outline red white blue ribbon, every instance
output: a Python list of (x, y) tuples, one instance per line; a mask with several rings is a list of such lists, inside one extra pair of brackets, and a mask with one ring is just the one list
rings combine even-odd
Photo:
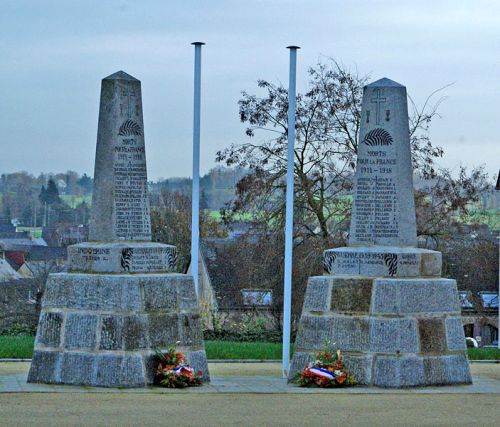
[(312, 367), (308, 370), (317, 376), (324, 378), (330, 379), (331, 380), (335, 378), (336, 376), (335, 374), (327, 370), (317, 367)]
[(191, 373), (193, 372), (193, 369), (187, 366), (181, 365), (179, 366), (173, 370), (175, 374), (179, 376), (183, 374), (184, 372)]

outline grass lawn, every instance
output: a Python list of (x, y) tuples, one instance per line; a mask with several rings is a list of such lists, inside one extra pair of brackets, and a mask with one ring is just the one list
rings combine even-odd
[(90, 207), (92, 200), (92, 196), (93, 195), (90, 194), (82, 196), (70, 195), (61, 195), (60, 198), (69, 206), (74, 209), (75, 208), (83, 202), (84, 202)]
[[(282, 346), (278, 343), (258, 342), (236, 342), (214, 341), (205, 341), (207, 355), (209, 359), (281, 359)], [(0, 358), (16, 358), (23, 359), (32, 357), (34, 342), (34, 337), (30, 336), (0, 336)]]
[(260, 342), (241, 342), (219, 341), (206, 341), (205, 344), (208, 359), (275, 359), (280, 360), (282, 356), (282, 346), (280, 343)]
[(500, 360), (500, 349), (496, 348), (468, 348), (468, 355), (470, 360)]
[[(208, 359), (273, 359), (280, 360), (282, 356), (282, 346), (280, 343), (258, 342), (241, 342), (219, 341), (206, 341), (205, 344)], [(30, 336), (0, 336), (0, 358), (31, 358), (34, 344), (34, 337)], [(468, 348), (469, 360), (500, 360), (500, 350), (493, 348)]]
[(34, 336), (0, 336), (0, 358), (7, 358), (28, 359), (32, 357), (32, 355), (34, 344)]

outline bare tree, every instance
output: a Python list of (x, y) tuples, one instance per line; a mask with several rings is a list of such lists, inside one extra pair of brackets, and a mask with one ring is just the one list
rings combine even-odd
[[(332, 59), (326, 63), (320, 63), (309, 70), (310, 81), (308, 92), (297, 95), (297, 111), (295, 157), (295, 236), (300, 238), (319, 237), (327, 241), (337, 240), (339, 233), (346, 229), (350, 214), (350, 199), (346, 194), (351, 190), (357, 155), (363, 87), (368, 78), (345, 68)], [(252, 211), (265, 224), (273, 223), (280, 228), (283, 222), (288, 127), (287, 118), (287, 88), (260, 79), (257, 86), (265, 91), (265, 96), (261, 97), (243, 92), (239, 104), (240, 120), (247, 125), (246, 135), (253, 140), (259, 134), (268, 136), (263, 141), (235, 144), (217, 153), (217, 161), (250, 169), (251, 173), (237, 184), (237, 198), (232, 207), (232, 212)], [(420, 109), (411, 100), (410, 136), (415, 170), (427, 179), (451, 179), (451, 175), (439, 170), (435, 164), (435, 159), (443, 156), (443, 150), (431, 143), (428, 132), (431, 121), (437, 116), (437, 108), (444, 98), (437, 98), (439, 90), (432, 93)], [(459, 185), (464, 182), (453, 181)]]
[[(178, 253), (178, 267), (180, 271), (186, 271), (190, 258), (191, 224), (191, 199), (187, 196), (181, 193), (162, 190), (159, 197), (159, 201), (157, 206), (152, 207), (151, 211), (152, 231), (152, 237), (153, 241), (169, 244), (176, 246)], [(210, 217), (202, 210), (200, 213), (200, 237), (224, 237), (227, 233), (214, 219)]]
[[(329, 247), (346, 245), (351, 208), (351, 191), (357, 156), (363, 88), (369, 78), (346, 68), (332, 59), (309, 69), (309, 86), (306, 92), (297, 95), (297, 112), (294, 169), (295, 198), (294, 203), (294, 313), (300, 312), (307, 277), (321, 272), (320, 260), (322, 251)], [(233, 145), (217, 153), (216, 160), (230, 166), (238, 166), (249, 169), (250, 173), (238, 182), (236, 200), (223, 213), (227, 221), (246, 212), (264, 236), (279, 236), (284, 228), (285, 206), (285, 180), (287, 159), (288, 109), (287, 89), (282, 85), (259, 79), (258, 88), (265, 93), (261, 97), (244, 91), (239, 102), (240, 121), (246, 125), (247, 142)], [(443, 149), (432, 144), (429, 134), (430, 125), (438, 115), (438, 108), (444, 99), (441, 88), (430, 94), (422, 107), (418, 107), (410, 97), (410, 140), (415, 173), (424, 183), (416, 193), (417, 229), (419, 236), (428, 237), (435, 246), (449, 234), (449, 226), (461, 215), (466, 214), (478, 199), (481, 191), (487, 187), (487, 177), (482, 168), (473, 169), (470, 173), (462, 167), (458, 177), (437, 165), (436, 161), (443, 156)], [(274, 280), (278, 287), (282, 282), (282, 245), (276, 252), (273, 262), (279, 274)]]

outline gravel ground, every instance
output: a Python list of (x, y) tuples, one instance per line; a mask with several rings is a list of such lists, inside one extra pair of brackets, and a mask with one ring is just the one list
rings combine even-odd
[(0, 425), (5, 426), (89, 426), (93, 425), (120, 426), (178, 425), (183, 426), (229, 426), (352, 425), (377, 426), (409, 425), (422, 426), (460, 426), (464, 425), (491, 426), (498, 425), (500, 408), (498, 395), (260, 395), (250, 394), (228, 395), (215, 394), (197, 395), (166, 394), (158, 395), (96, 394), (4, 394), (0, 395)]
[[(238, 424), (242, 426), (336, 425), (389, 426), (398, 425), (417, 426), (460, 426), (464, 425), (496, 426), (500, 417), (500, 394), (361, 394), (296, 394), (217, 394), (211, 393), (199, 394), (83, 393), (1, 393), (0, 398), (0, 426), (90, 426), (94, 425), (119, 426), (179, 425), (184, 426), (230, 426)], [(280, 372), (280, 365), (276, 363), (258, 364), (210, 364), (212, 376), (227, 375), (249, 376), (262, 375), (277, 376)], [(473, 364), (471, 368), (474, 375), (492, 379), (500, 379), (500, 364)], [(1, 363), (0, 375), (8, 375), (26, 371), (29, 363)]]

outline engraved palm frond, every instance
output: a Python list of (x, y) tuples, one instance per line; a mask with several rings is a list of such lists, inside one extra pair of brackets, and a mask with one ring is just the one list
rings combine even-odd
[(122, 250), (121, 255), (121, 266), (124, 271), (130, 271), (130, 268), (132, 260), (133, 252), (133, 248), (126, 248)]
[(142, 129), (140, 125), (134, 121), (129, 119), (128, 119), (121, 125), (119, 131), (118, 135), (121, 136), (141, 136), (142, 134)]
[(397, 254), (393, 253), (389, 253), (384, 255), (384, 262), (388, 269), (388, 275), (392, 277), (396, 275), (397, 274), (398, 262), (398, 258)]
[(169, 248), (168, 247), (167, 252), (168, 270), (174, 270), (176, 266), (177, 262), (177, 252), (176, 248)]
[(332, 273), (333, 271), (333, 267), (336, 257), (336, 253), (334, 252), (325, 252), (324, 254), (323, 261), (323, 265), (324, 271), (328, 273)]
[(380, 128), (376, 128), (367, 133), (362, 141), (367, 145), (372, 146), (387, 146), (393, 144), (393, 139), (391, 135), (384, 129)]

